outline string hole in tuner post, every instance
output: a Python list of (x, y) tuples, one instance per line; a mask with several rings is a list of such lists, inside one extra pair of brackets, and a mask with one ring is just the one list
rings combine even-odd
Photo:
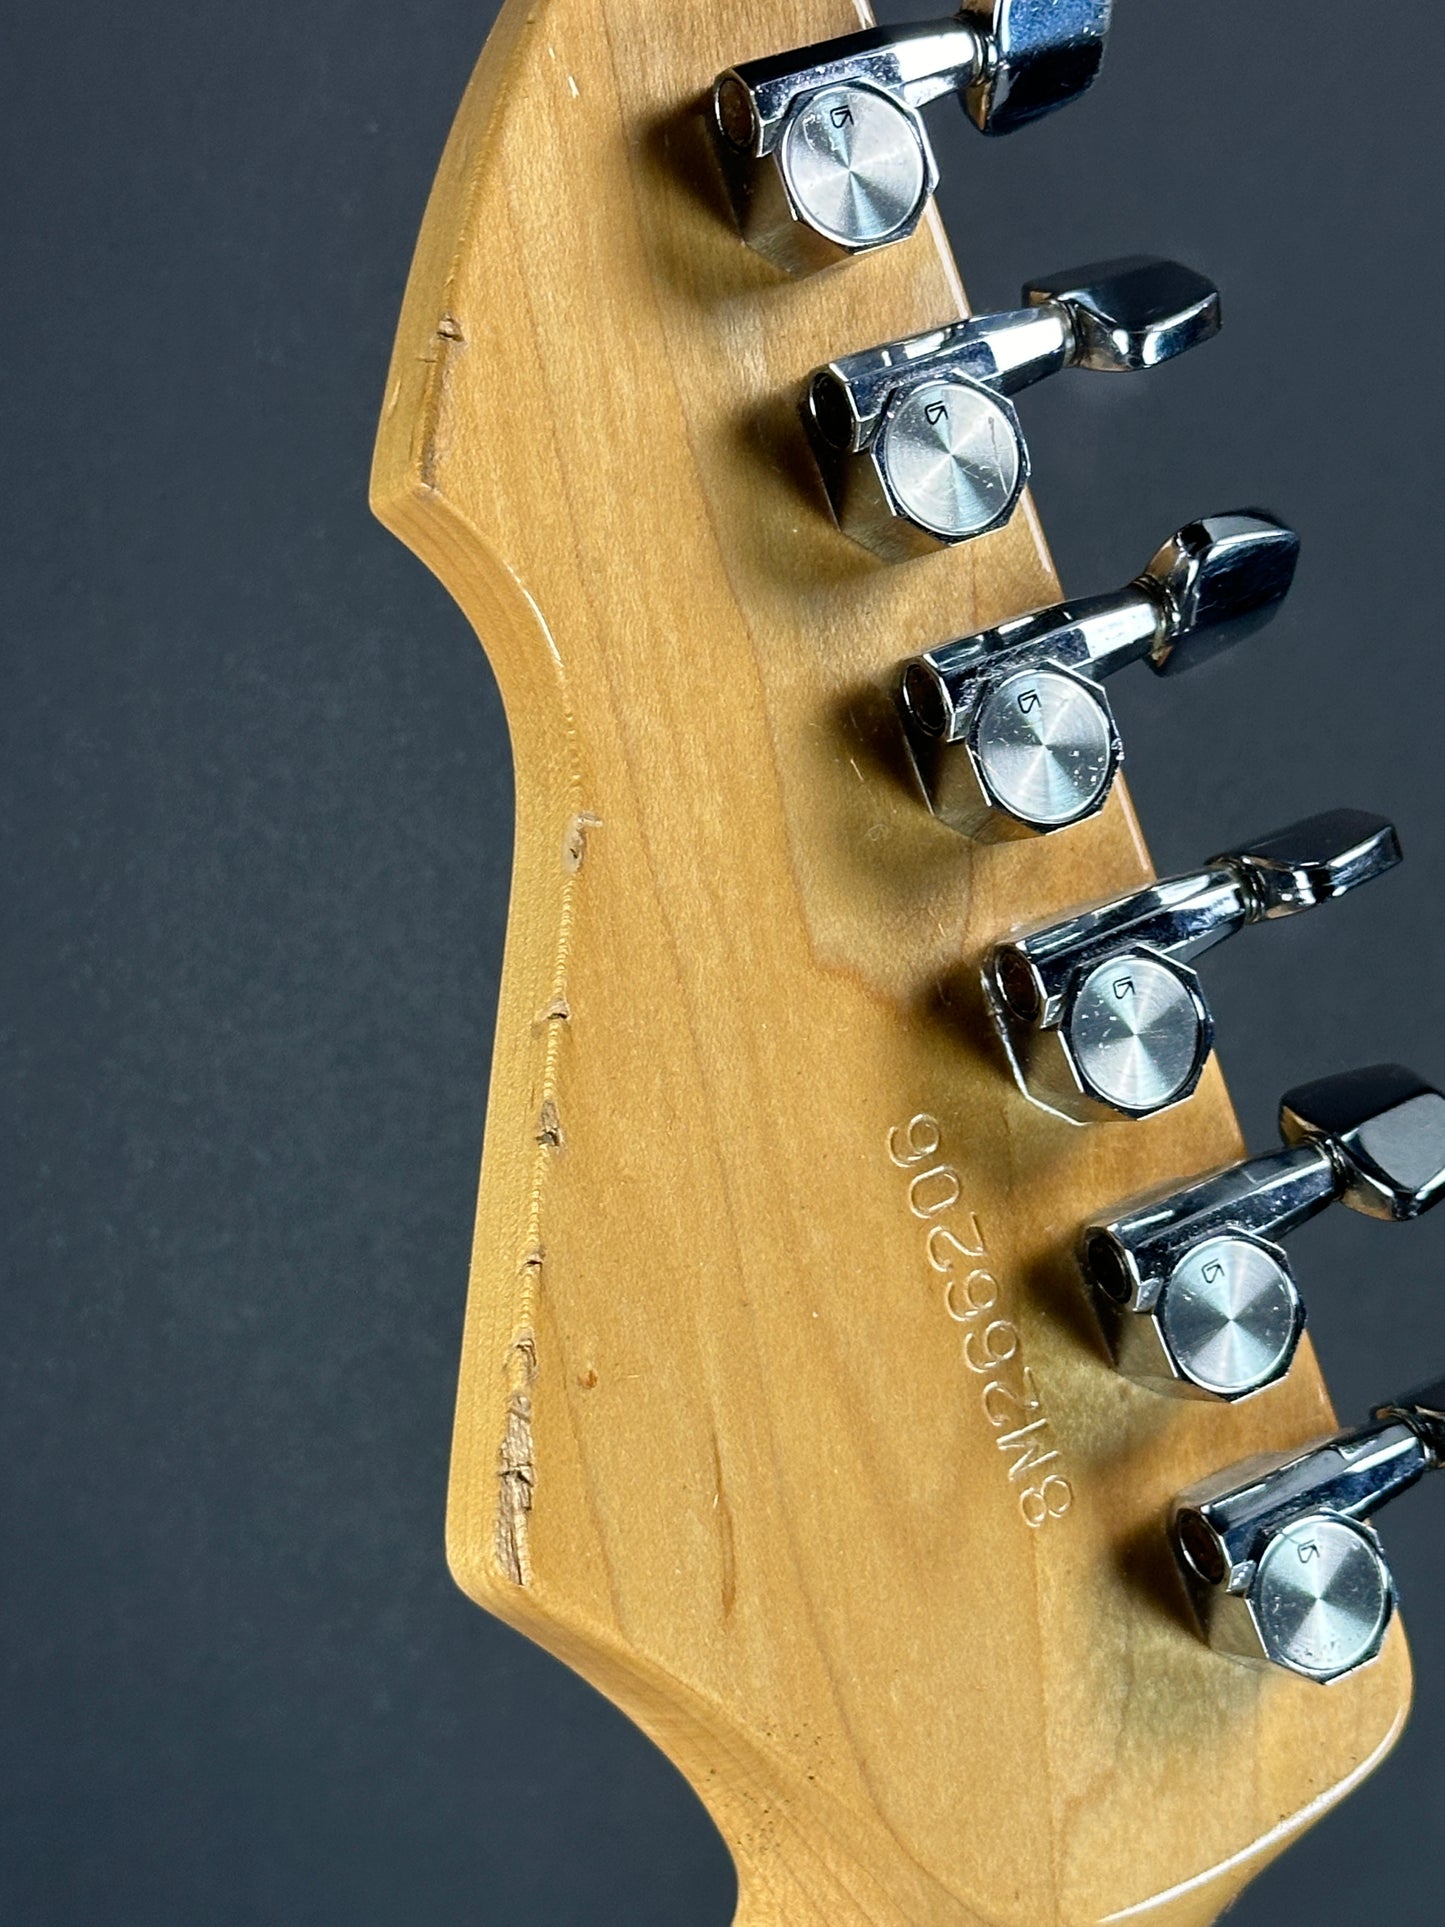
[(1111, 1303), (1126, 1305), (1134, 1295), (1137, 1282), (1121, 1249), (1107, 1233), (1101, 1230), (1091, 1230), (1085, 1237), (1085, 1260), (1088, 1271), (1097, 1288)]
[(916, 660), (906, 665), (900, 683), (900, 701), (906, 720), (927, 738), (942, 738), (949, 734), (955, 712), (942, 679), (927, 661)]
[(751, 146), (757, 134), (757, 120), (749, 90), (737, 76), (729, 74), (722, 77), (717, 84), (713, 96), (714, 112), (719, 132), (731, 147), (744, 151)]
[(847, 386), (829, 370), (821, 370), (814, 376), (809, 386), (807, 402), (808, 416), (817, 435), (828, 448), (840, 452), (850, 452), (859, 425)]
[(1218, 1540), (1197, 1511), (1187, 1510), (1179, 1513), (1176, 1529), (1181, 1552), (1191, 1571), (1208, 1585), (1218, 1585), (1225, 1578), (1226, 1566), (1224, 1556)]
[(1025, 1023), (1031, 1023), (1039, 1017), (1042, 1007), (1042, 997), (1038, 978), (1025, 955), (1011, 948), (1002, 948), (997, 955), (994, 968), (994, 978), (1004, 1005), (1010, 1014)]

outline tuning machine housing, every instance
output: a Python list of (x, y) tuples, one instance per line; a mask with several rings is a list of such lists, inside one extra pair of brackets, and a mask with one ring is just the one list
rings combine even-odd
[(1005, 134), (1069, 103), (1092, 84), (1102, 61), (1113, 0), (966, 0), (958, 16), (895, 28), (875, 27), (820, 44), (738, 65), (717, 77), (711, 98), (711, 128), (739, 226), (747, 243), (787, 273), (799, 275), (905, 238), (915, 230), (938, 181), (938, 168), (920, 109), (948, 93), (960, 96), (971, 119), (985, 134)]
[(1136, 1200), (1084, 1231), (1080, 1258), (1100, 1322), (1119, 1370), (1153, 1390), (1233, 1402), (1281, 1380), (1291, 1363), (1306, 1319), (1294, 1275), (1280, 1240), (1336, 1201), (1374, 1218), (1409, 1221), (1445, 1198), (1445, 1096), (1402, 1066), (1387, 1063), (1334, 1076), (1288, 1091), (1279, 1107), (1283, 1147), (1202, 1177), (1179, 1189)]
[(1378, 1656), (1396, 1606), (1396, 1587), (1370, 1516), (1445, 1461), (1445, 1381), (1375, 1411), (1373, 1424), (1315, 1442), (1299, 1451), (1255, 1458), (1181, 1494), (1172, 1512), (1174, 1546), (1203, 1634), (1217, 1650), (1249, 1663), (1274, 1666), (1324, 1684), (1351, 1674)]
[(1018, 933), (994, 948), (983, 976), (986, 994), (1020, 1088), (1041, 1107), (1079, 1123), (1111, 1117), (1147, 1118), (1182, 1101), (1196, 1089), (1213, 1046), (1213, 1022), (1190, 960), (1253, 923), (1277, 920), (1334, 899), (1393, 868), (1402, 858), (1395, 829), (1382, 817), (1350, 810), (1321, 814), (1211, 860), (1200, 869), (1077, 911), (1065, 920)]
[(1262, 510), (1241, 510), (1193, 521), (1168, 539), (1141, 575), (1115, 594), (1059, 605), (1010, 620), (991, 630), (946, 643), (903, 664), (898, 699), (915, 768), (930, 810), (955, 831), (982, 840), (1050, 833), (1085, 820), (1103, 809), (1124, 754), (1102, 680), (1139, 659), (1163, 676), (1188, 669), (1255, 633), (1275, 615), (1292, 583), (1300, 545), (1294, 532)]
[(938, 330), (841, 357), (811, 373), (801, 412), (832, 510), (841, 530), (888, 561), (902, 560), (977, 537), (1007, 522), (1028, 480), (1030, 458), (1011, 396), (1066, 367), (1121, 373), (1151, 369), (1214, 336), (1221, 324), (1220, 295), (1211, 281), (1176, 262), (1138, 255), (1037, 280), (1023, 289), (1021, 309), (961, 321)]

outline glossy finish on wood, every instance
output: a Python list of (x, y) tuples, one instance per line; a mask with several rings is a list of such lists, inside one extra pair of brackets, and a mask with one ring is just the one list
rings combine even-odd
[(1198, 1640), (1164, 1530), (1173, 1495), (1222, 1466), (1326, 1432), (1333, 1420), (1307, 1344), (1289, 1381), (1239, 1408), (1166, 1402), (1113, 1373), (1077, 1288), (1076, 1230), (1122, 1196), (1228, 1162), (1242, 1147), (1215, 1069), (1194, 1100), (1160, 1120), (1077, 1131), (1031, 1108), (1013, 1088), (974, 989), (985, 948), (1008, 928), (1141, 883), (1151, 874), (1121, 790), (1094, 822), (1045, 842), (972, 846), (929, 817), (911, 788), (889, 684), (899, 657), (1059, 597), (1032, 512), (965, 550), (887, 569), (836, 536), (796, 417), (797, 374), (834, 354), (956, 320), (963, 298), (937, 226), (835, 273), (788, 283), (742, 247), (710, 170), (700, 101), (723, 65), (848, 29), (847, 9), (794, 3), (660, 11), (652, 0), (543, 0), (504, 12), (463, 106), (428, 214), (389, 385), (374, 487), (378, 512), (446, 581), (477, 625), (506, 697), (518, 765), (517, 859), (458, 1415), (448, 1549), (461, 1584), (611, 1693), (690, 1774), (738, 1858), (745, 1927), (1201, 1922), (1388, 1748), (1408, 1702), (1408, 1659), (1397, 1627), (1380, 1662), (1333, 1689), (1231, 1666)]

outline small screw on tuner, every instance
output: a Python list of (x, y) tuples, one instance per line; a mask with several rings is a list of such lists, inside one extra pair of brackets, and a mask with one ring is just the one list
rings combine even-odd
[(748, 244), (786, 272), (799, 275), (904, 238), (915, 230), (940, 177), (920, 109), (948, 93), (958, 94), (976, 125), (986, 134), (1006, 134), (1065, 105), (1089, 88), (1101, 68), (1112, 0), (966, 0), (957, 18), (895, 28), (875, 27), (820, 44), (738, 65), (717, 77), (711, 101), (712, 130), (740, 229)]
[(1281, 1149), (1219, 1170), (1171, 1193), (1155, 1193), (1086, 1228), (1080, 1257), (1102, 1327), (1120, 1371), (1155, 1390), (1203, 1398), (1240, 1400), (1278, 1381), (1288, 1372), (1304, 1323), (1304, 1309), (1281, 1239), (1336, 1201), (1371, 1217), (1404, 1221), (1422, 1215), (1445, 1198), (1445, 1096), (1403, 1066), (1388, 1064), (1351, 1071), (1289, 1091), (1280, 1104)]
[(1213, 1023), (1191, 960), (1251, 924), (1287, 917), (1337, 898), (1393, 868), (1402, 859), (1396, 831), (1383, 817), (1348, 810), (1321, 814), (1211, 860), (1199, 871), (1164, 880), (1077, 912), (1063, 921), (1020, 932), (994, 948), (985, 973), (985, 990), (1020, 1087), (1039, 1106), (1079, 1123), (1110, 1117), (1147, 1118), (1184, 1100), (1196, 1089), (1213, 1046)]
[(1030, 460), (1010, 395), (1071, 366), (1116, 373), (1146, 371), (1210, 339), (1221, 327), (1220, 295), (1211, 281), (1176, 262), (1140, 255), (1038, 280), (1024, 288), (1020, 309), (959, 322), (942, 329), (842, 357), (811, 373), (803, 400), (803, 419), (835, 518), (842, 532), (892, 562), (978, 537), (1007, 522), (1028, 479)]
[(1375, 1411), (1373, 1424), (1324, 1439), (1297, 1451), (1253, 1460), (1198, 1485), (1176, 1499), (1172, 1521), (1174, 1545), (1204, 1636), (1217, 1650), (1255, 1665), (1272, 1665), (1323, 1684), (1340, 1679), (1377, 1658), (1396, 1605), (1396, 1585), (1369, 1517), (1445, 1460), (1445, 1381)]
[(1255, 633), (1275, 616), (1292, 583), (1300, 544), (1294, 532), (1261, 510), (1242, 510), (1193, 521), (1169, 539), (1141, 575), (1117, 593), (1047, 608), (929, 651), (904, 664), (898, 697), (910, 749), (927, 802), (936, 816), (962, 834), (984, 840), (1052, 832), (1082, 821), (1102, 810), (1122, 761), (1122, 748), (1102, 680), (1141, 658), (1161, 675), (1188, 669)]

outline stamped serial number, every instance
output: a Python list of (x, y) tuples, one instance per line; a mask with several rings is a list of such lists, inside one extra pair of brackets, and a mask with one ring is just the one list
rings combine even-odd
[(1016, 1323), (1000, 1314), (1001, 1285), (991, 1267), (986, 1239), (976, 1214), (965, 1207), (963, 1177), (942, 1155), (942, 1127), (935, 1117), (922, 1112), (887, 1134), (889, 1161), (909, 1175), (906, 1194), (909, 1212), (923, 1227), (924, 1257), (939, 1286), (944, 1311), (963, 1330), (962, 1357), (967, 1370), (980, 1380), (979, 1399), (987, 1423), (994, 1433), (1025, 1523), (1035, 1531), (1069, 1514), (1075, 1499), (1029, 1366), (1022, 1361), (1022, 1339)]

